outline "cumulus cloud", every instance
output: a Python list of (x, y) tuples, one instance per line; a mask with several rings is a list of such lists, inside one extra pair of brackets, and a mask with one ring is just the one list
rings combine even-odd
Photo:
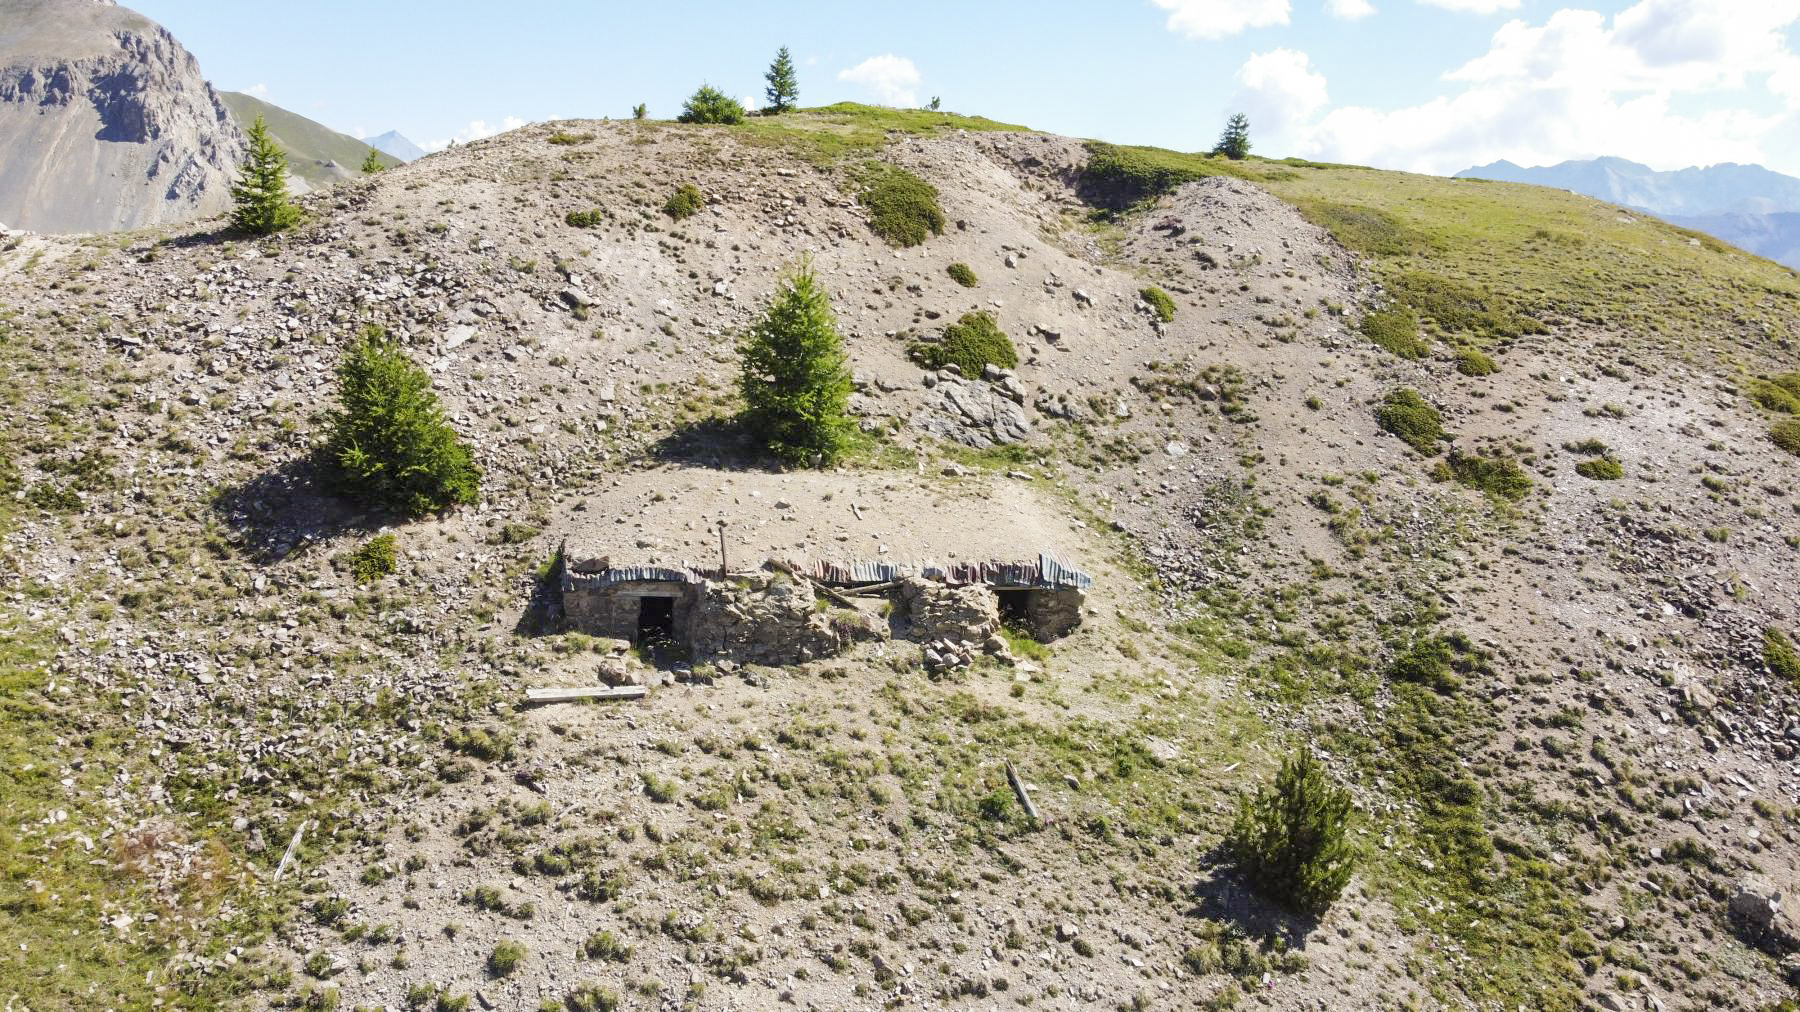
[(1503, 10), (1514, 10), (1520, 6), (1520, 0), (1418, 0), (1423, 4), (1453, 11), (1477, 14), (1491, 14)]
[(265, 83), (258, 83), (244, 89), (244, 93), (265, 101), (268, 101), (269, 90)]
[(1253, 53), (1240, 68), (1236, 76), (1239, 86), (1232, 109), (1247, 114), (1252, 127), (1252, 136), (1264, 150), (1280, 151), (1304, 140), (1308, 122), (1329, 102), (1326, 77), (1312, 68), (1308, 54), (1283, 48), (1264, 53)]
[(528, 121), (514, 116), (506, 116), (497, 127), (483, 120), (474, 120), (451, 136), (437, 139), (421, 144), (420, 147), (427, 152), (436, 152), (449, 146), (453, 141), (460, 144), (488, 137), (525, 126)]
[[(1194, 39), (1211, 40), (1224, 38), (1251, 28), (1284, 25), (1289, 22), (1290, 0), (1151, 0), (1158, 7), (1170, 13), (1165, 26), (1170, 30)], [(1367, 7), (1366, 0), (1347, 0), (1352, 5), (1359, 3)], [(1335, 4), (1344, 0), (1331, 0)]]
[(1376, 10), (1368, 0), (1326, 0), (1325, 7), (1330, 16), (1345, 20), (1358, 20), (1375, 14)]
[(880, 104), (899, 107), (910, 107), (918, 104), (916, 90), (921, 81), (921, 74), (910, 59), (892, 54), (886, 54), (868, 58), (855, 66), (841, 70), (837, 75), (837, 79), (863, 88), (872, 94)]
[(1277, 153), (1269, 139), (1288, 140), (1293, 154), (1441, 174), (1503, 158), (1529, 165), (1618, 154), (1662, 169), (1729, 161), (1759, 162), (1789, 172), (1800, 169), (1800, 58), (1789, 47), (1788, 34), (1800, 16), (1800, 0), (1763, 0), (1752, 8), (1736, 0), (1642, 0), (1613, 16), (1576, 8), (1555, 11), (1539, 23), (1513, 19), (1495, 31), (1486, 51), (1443, 74), (1447, 92), (1413, 105), (1388, 109), (1326, 106), (1326, 82), (1302, 53), (1280, 50), (1253, 55), (1239, 72), (1239, 101), (1256, 123), (1259, 108), (1267, 129), (1253, 131), (1262, 150)]

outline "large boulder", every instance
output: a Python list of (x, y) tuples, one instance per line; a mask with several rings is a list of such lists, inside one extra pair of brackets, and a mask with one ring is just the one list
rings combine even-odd
[(1746, 941), (1778, 956), (1800, 951), (1800, 930), (1791, 911), (1784, 909), (1782, 892), (1770, 878), (1759, 874), (1749, 874), (1739, 880), (1729, 906), (1731, 917), (1739, 933)]

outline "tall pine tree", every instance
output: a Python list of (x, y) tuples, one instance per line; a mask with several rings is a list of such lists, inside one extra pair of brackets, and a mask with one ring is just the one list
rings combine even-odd
[(838, 457), (848, 444), (852, 427), (846, 410), (851, 387), (846, 356), (827, 293), (816, 278), (809, 258), (804, 258), (740, 346), (741, 370), (739, 387), (746, 403), (743, 420), (773, 454), (794, 463), (828, 464)]
[(784, 46), (778, 52), (765, 77), (768, 84), (766, 95), (770, 111), (778, 114), (793, 109), (799, 93), (796, 76), (788, 48)]
[(249, 156), (240, 167), (240, 180), (230, 189), (235, 205), (232, 217), (233, 227), (240, 231), (260, 235), (268, 235), (288, 228), (299, 222), (300, 210), (290, 202), (287, 187), (287, 157), (269, 133), (263, 117), (259, 115), (248, 130)]
[(1249, 122), (1245, 114), (1237, 113), (1230, 118), (1212, 154), (1223, 155), (1233, 160), (1241, 160), (1248, 156), (1251, 148), (1249, 136)]
[(432, 389), (430, 376), (384, 333), (383, 327), (367, 326), (338, 367), (339, 407), (330, 414), (331, 432), (323, 450), (335, 468), (341, 489), (356, 499), (416, 517), (453, 504), (470, 504), (477, 500), (480, 475), (469, 447), (458, 438)]
[(1225, 843), (1254, 889), (1299, 912), (1321, 913), (1340, 895), (1350, 876), (1355, 857), (1345, 836), (1349, 794), (1331, 784), (1320, 765), (1304, 749), (1284, 762), (1272, 788), (1260, 789), (1253, 800), (1244, 800)]

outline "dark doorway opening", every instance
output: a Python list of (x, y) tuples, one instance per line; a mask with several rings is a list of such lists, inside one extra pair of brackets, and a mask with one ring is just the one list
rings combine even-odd
[(639, 599), (640, 603), (636, 641), (639, 646), (655, 650), (664, 649), (674, 644), (674, 598), (646, 596)]
[(1028, 607), (1031, 591), (1023, 589), (1000, 589), (995, 591), (998, 604), (999, 616), (1003, 625), (1014, 630), (1027, 633), (1031, 632)]

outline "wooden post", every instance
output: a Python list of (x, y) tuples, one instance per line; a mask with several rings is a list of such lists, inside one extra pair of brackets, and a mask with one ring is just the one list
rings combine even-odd
[(719, 541), (721, 558), (720, 579), (724, 581), (728, 576), (728, 566), (726, 550), (725, 532), (729, 522), (721, 517), (719, 521)]
[(311, 820), (303, 820), (295, 832), (275, 872), (274, 881), (279, 883), (295, 856), (304, 834)]
[(1010, 785), (1029, 819), (1041, 823), (1042, 819), (1025, 786), (1011, 761), (1007, 761), (1005, 769)]

